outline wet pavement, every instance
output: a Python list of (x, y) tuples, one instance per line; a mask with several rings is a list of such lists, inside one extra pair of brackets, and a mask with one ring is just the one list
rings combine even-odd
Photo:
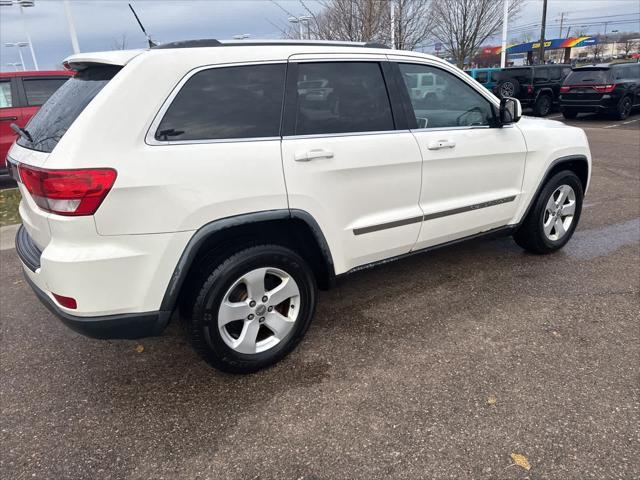
[[(578, 232), (564, 250), (548, 257), (525, 254), (508, 238), (471, 242), (355, 274), (334, 290), (321, 294), (317, 315), (304, 341), (294, 353), (274, 368), (249, 376), (227, 376), (210, 369), (192, 353), (174, 324), (163, 337), (139, 341), (100, 341), (84, 338), (65, 328), (38, 303), (25, 285), (13, 250), (1, 251), (1, 417), (0, 476), (9, 479), (376, 479), (640, 479), (640, 129), (586, 127), (594, 158), (594, 173)], [(514, 463), (511, 453), (526, 456), (530, 471)]]

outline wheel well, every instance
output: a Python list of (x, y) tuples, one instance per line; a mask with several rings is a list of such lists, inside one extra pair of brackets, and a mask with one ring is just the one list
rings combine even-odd
[(586, 159), (581, 157), (577, 157), (557, 162), (549, 171), (545, 179), (545, 182), (554, 175), (560, 171), (569, 170), (576, 174), (580, 180), (584, 191), (586, 191), (589, 175), (588, 163)]
[(216, 231), (206, 237), (197, 247), (197, 251), (193, 257), (178, 293), (176, 305), (183, 308), (191, 304), (196, 291), (196, 284), (211, 272), (211, 267), (236, 252), (254, 245), (267, 244), (275, 244), (284, 246), (294, 251), (307, 261), (313, 271), (320, 289), (327, 289), (332, 285), (334, 274), (333, 265), (310, 226), (303, 220), (299, 218), (287, 218), (283, 219), (266, 220), (233, 226)]

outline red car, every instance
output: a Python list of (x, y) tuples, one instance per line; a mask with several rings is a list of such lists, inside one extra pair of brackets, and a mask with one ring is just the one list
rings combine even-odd
[(0, 72), (0, 174), (7, 174), (6, 159), (7, 153), (16, 137), (15, 133), (10, 126), (14, 122), (20, 127), (24, 127), (41, 106), (74, 72), (68, 71), (20, 71), (16, 72)]

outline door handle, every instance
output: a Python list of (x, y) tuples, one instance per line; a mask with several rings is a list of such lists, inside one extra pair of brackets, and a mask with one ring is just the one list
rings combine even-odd
[(17, 120), (17, 116), (9, 116), (5, 117), (0, 117), (0, 121), (15, 121)]
[(428, 149), (431, 150), (437, 150), (447, 148), (454, 148), (456, 145), (456, 143), (452, 141), (444, 140), (437, 140), (439, 141), (434, 141), (429, 143), (428, 145)]
[(301, 152), (297, 152), (294, 156), (294, 160), (300, 162), (304, 162), (309, 161), (314, 159), (327, 158), (333, 158), (334, 152), (322, 149), (314, 149), (307, 151)]

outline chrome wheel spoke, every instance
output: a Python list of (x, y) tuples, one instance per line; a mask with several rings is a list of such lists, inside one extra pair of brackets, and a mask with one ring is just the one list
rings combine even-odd
[(243, 276), (242, 281), (246, 285), (248, 297), (253, 300), (258, 300), (264, 295), (265, 291), (265, 277), (267, 272), (267, 268), (259, 268), (261, 269), (256, 269), (249, 272)]
[(250, 321), (245, 321), (242, 331), (232, 347), (238, 352), (248, 354), (256, 353), (256, 344), (258, 332), (261, 324), (255, 319)]
[(558, 239), (562, 237), (566, 232), (563, 221), (562, 222), (561, 218), (557, 217), (554, 224), (555, 228), (555, 233)]
[(246, 302), (231, 302), (224, 300), (220, 306), (218, 316), (218, 325), (222, 326), (234, 321), (247, 319), (247, 318), (252, 312), (252, 310)]
[(562, 216), (567, 216), (574, 215), (575, 211), (575, 202), (571, 202), (566, 204), (562, 206), (561, 212)]
[(554, 224), (553, 217), (549, 216), (548, 220), (544, 223), (543, 227), (545, 234), (549, 237), (551, 236), (551, 232), (553, 228)]
[(269, 300), (269, 305), (276, 306), (289, 299), (300, 295), (299, 290), (294, 280), (290, 277), (283, 280), (282, 283), (272, 290), (267, 293)]
[(272, 311), (274, 312), (269, 313), (265, 319), (265, 324), (274, 334), (280, 340), (284, 338), (289, 332), (292, 328), (295, 322), (284, 316), (276, 311)]

